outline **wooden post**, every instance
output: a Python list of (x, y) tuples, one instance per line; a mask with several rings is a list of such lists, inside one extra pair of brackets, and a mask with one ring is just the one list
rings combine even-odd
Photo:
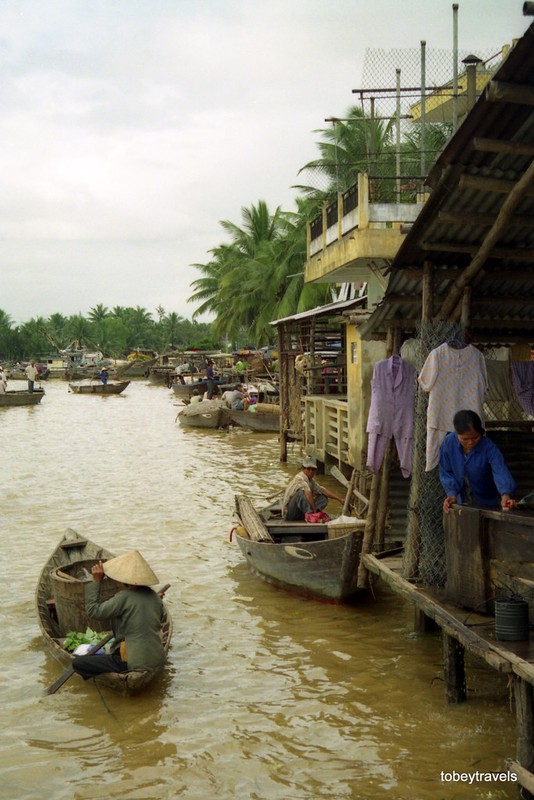
[(517, 747), (516, 757), (520, 765), (530, 772), (534, 772), (534, 686), (516, 675), (514, 686), (514, 690), (516, 709)]
[(466, 689), (464, 655), (464, 647), (453, 637), (443, 632), (442, 636), (443, 642), (444, 676), (446, 700), (448, 704), (457, 704), (466, 701)]
[(284, 325), (278, 325), (278, 362), (280, 386), (279, 388), (280, 394), (280, 459), (281, 462), (287, 462), (287, 429), (289, 408), (288, 395), (288, 387), (289, 383), (288, 376), (288, 355), (284, 350)]
[(384, 545), (385, 531), (388, 508), (389, 498), (390, 474), (393, 457), (393, 450), (394, 444), (392, 438), (387, 445), (381, 471), (381, 479), (376, 514), (375, 540), (379, 551), (383, 549)]
[[(419, 500), (424, 478), (425, 464), (425, 455), (419, 438), (427, 434), (416, 427), (414, 433), (414, 447), (408, 509), (405, 554), (403, 566), (403, 577), (409, 580), (416, 576), (419, 571), (420, 545), (420, 535)], [(433, 287), (431, 262), (425, 261), (423, 266), (421, 336), (422, 338), (425, 326), (429, 323), (432, 317), (432, 291)], [(420, 418), (427, 402), (422, 392), (418, 390), (415, 398), (416, 418)], [(423, 361), (429, 353), (421, 352), (421, 356)]]
[(414, 632), (419, 633), (433, 633), (437, 631), (439, 627), (433, 618), (428, 616), (424, 611), (417, 607), (414, 608)]

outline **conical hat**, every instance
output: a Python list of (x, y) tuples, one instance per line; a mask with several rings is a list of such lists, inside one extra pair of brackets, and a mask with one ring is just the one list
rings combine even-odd
[(109, 560), (103, 564), (104, 573), (109, 577), (119, 582), (131, 585), (141, 585), (150, 586), (159, 583), (158, 579), (150, 567), (138, 551), (134, 550)]

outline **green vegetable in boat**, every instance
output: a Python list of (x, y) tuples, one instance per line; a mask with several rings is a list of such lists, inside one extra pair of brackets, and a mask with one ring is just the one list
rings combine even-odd
[(106, 632), (97, 632), (88, 627), (84, 633), (81, 632), (69, 631), (66, 635), (63, 647), (70, 652), (74, 651), (79, 644), (95, 644), (106, 636)]

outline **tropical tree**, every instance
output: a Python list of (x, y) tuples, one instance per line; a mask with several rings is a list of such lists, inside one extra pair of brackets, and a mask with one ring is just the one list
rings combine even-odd
[(377, 171), (381, 174), (384, 169), (395, 163), (392, 137), (394, 120), (385, 121), (367, 116), (358, 106), (352, 106), (348, 110), (344, 119), (334, 119), (331, 127), (317, 130), (323, 139), (316, 143), (321, 157), (306, 164), (299, 170), (299, 174), (304, 172), (313, 173), (315, 178), (319, 177), (323, 185), (321, 189), (312, 186), (300, 185), (295, 187), (319, 201), (333, 199), (338, 192), (344, 192), (355, 183), (358, 171), (368, 173)]
[(90, 309), (88, 316), (90, 321), (94, 322), (98, 322), (103, 320), (110, 315), (109, 309), (102, 304), (97, 304), (95, 307)]
[(304, 290), (303, 271), (306, 258), (306, 216), (300, 213), (288, 214), (278, 208), (271, 215), (265, 202), (261, 200), (257, 206), (242, 209), (242, 227), (226, 220), (220, 223), (232, 240), (230, 244), (220, 245), (211, 251), (213, 258), (207, 265), (194, 265), (205, 274), (193, 283), (194, 292), (189, 301), (202, 301), (192, 318), (207, 312), (214, 313), (213, 331), (216, 335), (234, 340), (245, 337), (258, 344), (272, 341), (275, 332), (270, 322), (279, 317), (281, 309), (289, 314), (302, 307), (309, 308), (330, 297), (330, 287), (322, 286)]

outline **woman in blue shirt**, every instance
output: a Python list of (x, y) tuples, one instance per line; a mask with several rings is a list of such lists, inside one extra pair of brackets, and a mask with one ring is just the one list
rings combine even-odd
[(444, 512), (448, 513), (452, 504), (470, 503), (484, 507), (499, 506), (503, 509), (515, 508), (517, 502), (511, 498), (516, 489), (516, 484), (505, 463), (503, 455), (494, 443), (486, 437), (480, 417), (472, 410), (463, 410), (456, 413), (453, 419), (454, 432), (448, 433), (441, 446), (439, 459), (440, 481), (447, 495), (443, 504)]

